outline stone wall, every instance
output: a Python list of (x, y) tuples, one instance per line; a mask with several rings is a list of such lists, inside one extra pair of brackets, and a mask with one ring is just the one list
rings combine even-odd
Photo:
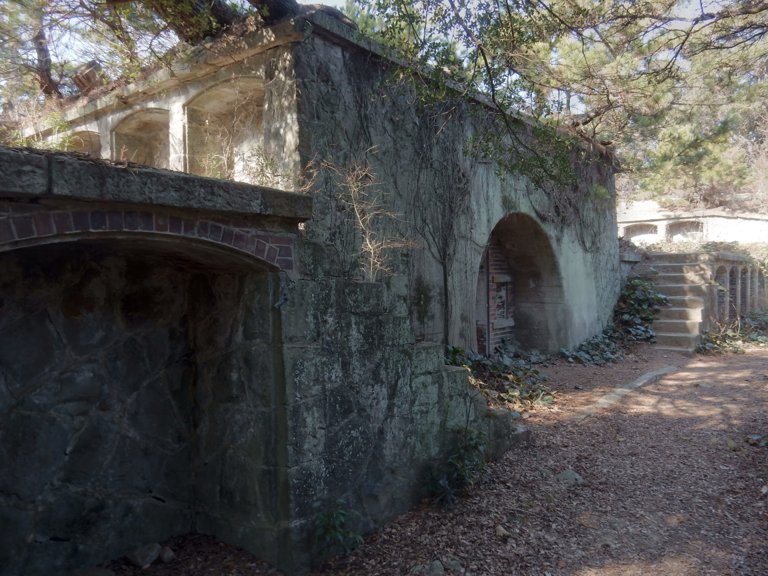
[[(292, 237), (278, 285), (277, 272), (250, 273), (246, 261), (221, 271), (214, 258), (183, 265), (171, 257), (169, 270), (151, 266), (145, 278), (165, 278), (159, 291), (174, 303), (146, 322), (176, 335), (174, 353), (186, 363), (175, 382), (184, 406), (165, 388), (141, 387), (171, 398), (166, 405), (182, 414), (177, 433), (159, 432), (158, 445), (172, 444), (189, 456), (175, 471), (182, 477), (172, 521), (160, 519), (153, 539), (186, 528), (208, 532), (251, 550), (286, 569), (302, 570), (318, 550), (314, 536), (314, 518), (340, 498), (352, 511), (353, 528), (368, 531), (406, 510), (425, 494), (429, 468), (448, 459), (456, 433), (482, 433), (490, 456), (497, 456), (521, 435), (509, 412), (489, 408), (481, 395), (468, 384), (466, 370), (444, 365), (444, 343), (477, 348), (477, 288), (481, 262), (492, 235), (497, 231), (516, 284), (529, 346), (549, 350), (576, 343), (600, 331), (608, 320), (618, 291), (618, 258), (610, 167), (587, 154), (577, 189), (587, 199), (577, 220), (567, 225), (548, 216), (549, 198), (520, 175), (500, 175), (498, 165), (470, 150), (473, 134), (499, 128), (488, 121), (486, 104), (454, 96), (439, 104), (422, 106), (410, 86), (391, 81), (392, 63), (348, 29), (320, 14), (255, 34), (238, 54), (197, 53), (171, 75), (66, 113), (75, 131), (101, 134), (102, 155), (116, 155), (103, 139), (137, 110), (168, 109), (170, 168), (189, 169), (185, 105), (213, 114), (205, 94), (245, 75), (260, 98), (257, 146), (267, 146), (286, 178), (269, 183), (295, 187), (312, 196), (312, 218)], [(189, 212), (224, 212), (256, 207), (256, 214), (237, 215), (237, 225), (252, 233), (292, 232), (308, 205), (274, 191), (252, 189), (153, 170), (162, 187), (139, 169), (140, 189), (133, 190), (118, 169), (105, 169), (89, 180), (81, 179), (80, 201), (160, 204), (152, 212), (186, 210), (190, 222), (210, 221)], [(50, 549), (60, 541), (31, 510), (40, 504), (32, 494), (17, 502), (10, 491), (2, 502), (24, 528), (12, 536), (20, 541), (38, 533)], [(121, 303), (141, 278), (104, 289), (113, 331), (133, 337)], [(56, 200), (57, 182), (81, 172), (72, 167), (57, 179), (50, 172), (37, 193), (14, 181), (5, 190), (34, 202)], [(49, 278), (42, 308), (63, 314), (57, 286), (68, 286), (70, 271)], [(119, 279), (120, 263), (110, 264), (125, 230), (116, 230), (105, 253), (90, 259)], [(18, 237), (11, 208), (4, 241), (26, 255), (41, 254)], [(57, 401), (51, 401), (36, 412), (43, 429), (58, 429)], [(200, 246), (197, 228), (170, 239), (184, 252)], [(29, 262), (20, 255), (6, 290), (25, 283)], [(125, 420), (130, 437), (141, 439), (158, 424)], [(3, 445), (15, 446), (7, 461), (23, 460), (26, 445), (16, 437)], [(99, 239), (90, 211), (86, 235), (65, 239), (92, 242)], [(28, 392), (14, 392), (6, 410), (21, 411)], [(382, 268), (371, 266), (369, 247), (379, 242)], [(56, 481), (44, 487), (45, 498), (61, 498)], [(356, 211), (354, 192), (363, 190), (368, 205)], [(69, 423), (64, 438), (75, 438), (81, 428)], [(281, 262), (278, 244), (267, 268)], [(102, 387), (87, 400), (98, 407)], [(450, 240), (447, 247), (436, 241), (445, 231)], [(55, 464), (47, 476), (55, 478), (63, 464)], [(148, 499), (134, 479), (130, 489)], [(151, 511), (135, 514), (154, 523)], [(122, 527), (122, 518), (110, 517), (114, 528)], [(98, 472), (83, 483), (99, 482)], [(123, 429), (108, 432), (117, 439)]]
[[(298, 97), (299, 150), (304, 164), (322, 160), (342, 169), (365, 167), (374, 182), (368, 192), (378, 195), (392, 216), (388, 222), (379, 219), (380, 235), (411, 240), (416, 250), (392, 250), (391, 268), (407, 277), (411, 302), (418, 300), (417, 286), (430, 297), (422, 318), (414, 318), (421, 338), (433, 342), (442, 341), (445, 310), (449, 313), (447, 342), (476, 350), (476, 291), (480, 264), (494, 228), (506, 217), (519, 216), (536, 235), (535, 245), (518, 238), (516, 253), (534, 262), (546, 253), (563, 290), (555, 306), (540, 305), (535, 312), (549, 332), (542, 337), (544, 352), (576, 344), (598, 333), (609, 320), (619, 289), (619, 265), (612, 169), (606, 160), (586, 154), (574, 164), (579, 181), (571, 192), (580, 196), (578, 217), (565, 223), (552, 216), (553, 209), (547, 194), (519, 175), (506, 174), (490, 159), (472, 148), (473, 137), (480, 132), (503, 130), (490, 119), (486, 104), (457, 96), (435, 105), (422, 105), (411, 86), (394, 78), (395, 64), (365, 47), (350, 46), (334, 37), (353, 34), (317, 14), (312, 22), (325, 27), (294, 48), (294, 68)], [(347, 224), (338, 200), (339, 174), (321, 170), (315, 188), (315, 211), (307, 237), (347, 255), (360, 248), (339, 230)], [(454, 244), (444, 257), (434, 238), (447, 235)], [(350, 274), (341, 265), (328, 274)], [(443, 287), (443, 272), (447, 277), (447, 305)]]
[[(371, 52), (328, 39), (321, 30), (293, 48), (301, 161), (316, 170), (313, 186), (314, 212), (297, 255), (302, 278), (291, 288), (282, 315), (289, 430), (288, 441), (291, 510), (297, 542), (310, 544), (313, 518), (339, 498), (351, 508), (354, 525), (364, 531), (381, 524), (414, 504), (426, 492), (429, 467), (449, 457), (452, 437), (463, 429), (483, 432), (491, 454), (511, 443), (517, 428), (507, 412), (490, 410), (478, 392), (469, 386), (464, 369), (443, 366), (443, 270), (424, 225), (453, 225), (454, 241), (447, 276), (450, 317), (448, 342), (470, 348), (476, 347), (476, 292), (480, 261), (493, 231), (501, 221), (523, 223), (512, 250), (527, 289), (528, 329), (545, 350), (573, 344), (599, 332), (608, 320), (619, 288), (618, 257), (610, 170), (600, 165), (590, 170), (579, 184), (595, 191), (584, 209), (584, 221), (567, 228), (538, 218), (536, 202), (547, 204), (543, 194), (518, 177), (499, 178), (494, 165), (466, 153), (472, 133), (484, 127), (479, 104), (456, 99), (436, 108), (422, 108), (409, 87), (391, 82), (390, 65)], [(362, 209), (387, 213), (372, 225), (375, 239), (392, 238), (391, 248), (383, 252), (390, 270), (371, 274), (364, 246), (366, 234), (356, 217), (350, 188), (359, 184), (376, 203)]]
[(279, 453), (275, 431), (280, 412), (276, 407), (269, 278), (262, 274), (205, 269), (190, 260), (112, 243), (107, 245), (63, 244), (0, 254), (0, 524), (0, 574), (37, 576), (122, 555), (132, 546), (198, 530), (238, 541), (258, 541), (255, 547), (268, 557), (281, 516), (277, 487)]

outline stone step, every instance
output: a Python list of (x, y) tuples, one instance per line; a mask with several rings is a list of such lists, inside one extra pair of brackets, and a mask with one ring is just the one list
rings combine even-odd
[(663, 294), (669, 297), (680, 297), (691, 296), (703, 298), (709, 295), (709, 288), (707, 285), (697, 284), (656, 284), (656, 289)]
[(656, 342), (658, 347), (663, 348), (673, 347), (674, 348), (680, 348), (693, 351), (699, 342), (699, 335), (681, 334), (670, 334), (657, 332), (656, 337)]
[(679, 284), (702, 283), (710, 283), (709, 272), (705, 270), (696, 272), (672, 271), (660, 272), (658, 275), (654, 276), (652, 280), (654, 284)]
[(668, 296), (670, 307), (675, 308), (681, 308), (702, 309), (704, 306), (704, 301), (702, 298), (695, 296)]
[(687, 264), (701, 262), (709, 262), (711, 259), (710, 255), (705, 253), (670, 253), (654, 252), (648, 254), (653, 266), (657, 263), (664, 263)]
[(655, 319), (652, 326), (657, 333), (688, 335), (700, 336), (700, 322), (691, 320), (673, 320)]
[(661, 307), (656, 320), (683, 320), (696, 321), (700, 322), (702, 318), (702, 308), (674, 307), (669, 306), (667, 307)]

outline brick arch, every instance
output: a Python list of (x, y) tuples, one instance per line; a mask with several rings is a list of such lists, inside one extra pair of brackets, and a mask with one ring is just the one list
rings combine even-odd
[(19, 204), (0, 205), (0, 253), (24, 247), (83, 239), (99, 239), (124, 238), (133, 236), (151, 239), (173, 239), (189, 243), (202, 244), (252, 259), (268, 268), (289, 272), (294, 269), (294, 238), (289, 235), (272, 234), (215, 218), (207, 218), (203, 215), (186, 216), (156, 211), (121, 208), (97, 209), (83, 207), (71, 208), (49, 208), (41, 205)]

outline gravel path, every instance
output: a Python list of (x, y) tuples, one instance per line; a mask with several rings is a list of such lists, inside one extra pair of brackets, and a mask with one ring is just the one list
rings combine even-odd
[[(687, 357), (644, 347), (620, 363), (602, 367), (557, 364), (545, 369), (558, 398), (555, 408), (534, 412), (528, 420), (533, 439), (527, 448), (513, 450), (490, 468), (468, 498), (447, 511), (425, 506), (408, 513), (366, 540), (353, 554), (328, 565), (316, 575), (355, 575), (444, 574), (552, 576), (633, 576), (768, 575), (768, 448), (751, 445), (746, 439), (753, 434), (768, 434), (768, 350), (751, 350), (747, 354), (710, 357)], [(185, 564), (186, 553), (179, 554), (178, 564), (144, 570), (140, 574), (210, 574), (247, 576), (267, 573), (266, 567), (255, 564), (247, 554), (215, 542), (199, 538), (191, 548), (196, 565)], [(607, 394), (649, 372), (673, 366), (677, 371), (627, 394), (605, 408), (596, 403)], [(206, 553), (211, 549), (228, 556), (225, 564)], [(133, 573), (123, 566), (118, 575)]]
[[(768, 350), (753, 350), (744, 355), (690, 358), (649, 349), (617, 365), (605, 367), (557, 366), (547, 370), (559, 391), (557, 411), (539, 412), (529, 420), (533, 439), (529, 449), (512, 451), (491, 467), (486, 478), (467, 499), (448, 512), (424, 508), (408, 514), (369, 539), (362, 548), (323, 574), (378, 574), (439, 573), (438, 559), (445, 566), (462, 567), (454, 572), (481, 575), (621, 576), (638, 575), (768, 575), (768, 448), (750, 445), (745, 439), (752, 434), (768, 434)], [(629, 394), (620, 402), (584, 418), (573, 418), (578, 409), (593, 404), (616, 385), (630, 382), (643, 373), (673, 364), (678, 371)], [(565, 471), (575, 471), (561, 481), (556, 476)]]

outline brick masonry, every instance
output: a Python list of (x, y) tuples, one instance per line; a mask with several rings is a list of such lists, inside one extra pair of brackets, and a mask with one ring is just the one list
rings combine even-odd
[(182, 240), (203, 240), (247, 255), (284, 271), (293, 271), (295, 253), (294, 236), (270, 234), (251, 228), (239, 226), (233, 223), (211, 219), (186, 217), (161, 211), (155, 211), (104, 207), (100, 209), (72, 208), (51, 208), (42, 205), (14, 202), (0, 203), (0, 252), (5, 251), (40, 240), (49, 242), (59, 238), (87, 235), (91, 237), (108, 236), (116, 234), (135, 233), (177, 237)]

